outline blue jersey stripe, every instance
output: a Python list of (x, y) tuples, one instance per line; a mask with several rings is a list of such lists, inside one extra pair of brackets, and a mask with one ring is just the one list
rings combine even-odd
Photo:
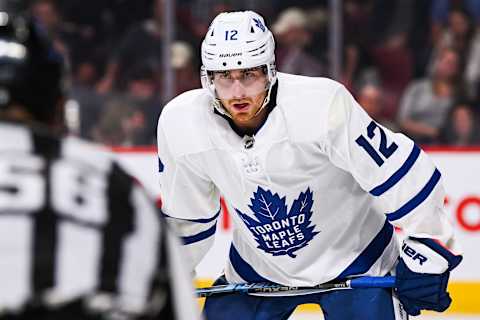
[(414, 144), (413, 148), (410, 154), (407, 159), (399, 169), (389, 178), (383, 183), (372, 189), (370, 193), (375, 196), (380, 196), (391, 188), (403, 178), (407, 174), (418, 158), (421, 150), (418, 146)]
[(234, 269), (239, 276), (248, 283), (262, 282), (273, 283), (260, 275), (253, 269), (251, 265), (246, 262), (240, 255), (236, 249), (232, 244), (230, 248), (229, 257), (231, 263)]
[(372, 266), (381, 256), (391, 240), (393, 235), (393, 226), (385, 218), (385, 222), (382, 228), (375, 237), (357, 258), (336, 278), (339, 279), (344, 279), (349, 276), (362, 274), (368, 271)]
[(420, 192), (400, 208), (396, 211), (391, 213), (387, 213), (387, 217), (390, 221), (394, 221), (399, 219), (406, 215), (412, 211), (422, 203), (431, 193), (437, 184), (440, 179), (441, 175), (438, 169), (436, 169), (430, 179)]
[(172, 217), (166, 214), (162, 211), (161, 211), (163, 216), (167, 218), (176, 219), (184, 221), (186, 221), (198, 223), (202, 223), (202, 224), (211, 222), (217, 219), (221, 211), (221, 207), (214, 216), (210, 218), (196, 219), (184, 219), (180, 218)]
[(187, 245), (204, 240), (215, 234), (216, 230), (216, 222), (212, 227), (195, 235), (183, 237), (181, 238), (185, 246), (186, 245)]
[(160, 173), (164, 171), (164, 165), (159, 156), (158, 159), (158, 170)]

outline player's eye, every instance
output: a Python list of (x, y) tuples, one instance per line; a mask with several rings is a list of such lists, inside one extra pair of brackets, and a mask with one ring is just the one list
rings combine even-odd
[(220, 79), (230, 79), (231, 77), (230, 73), (228, 72), (221, 72), (217, 74), (217, 77)]
[(249, 80), (256, 78), (256, 73), (252, 71), (248, 71), (243, 74), (244, 79)]

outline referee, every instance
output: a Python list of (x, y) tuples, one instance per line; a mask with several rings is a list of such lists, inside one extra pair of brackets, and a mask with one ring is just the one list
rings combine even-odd
[(50, 319), (180, 319), (191, 320), (198, 319), (190, 278), (183, 270), (176, 246), (176, 239), (168, 233), (153, 203), (139, 185), (115, 163), (103, 149), (76, 138), (62, 136), (65, 78), (63, 59), (55, 50), (38, 24), (22, 12), (17, 1), (0, 0), (0, 319)]

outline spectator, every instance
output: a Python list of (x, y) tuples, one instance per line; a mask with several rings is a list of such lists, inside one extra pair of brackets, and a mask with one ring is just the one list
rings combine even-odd
[(200, 81), (198, 75), (198, 68), (193, 61), (193, 52), (192, 48), (188, 43), (181, 41), (177, 41), (172, 44), (172, 54), (171, 58), (173, 67), (175, 72), (176, 88), (176, 95), (189, 90), (200, 87)]
[(415, 2), (411, 0), (394, 0), (390, 1), (372, 0), (348, 0), (345, 4), (345, 30), (344, 34), (346, 46), (344, 55), (345, 63), (341, 81), (349, 88), (366, 72), (376, 71), (382, 85), (383, 99), (382, 117), (391, 121), (396, 117), (400, 96), (413, 76), (413, 60), (411, 51), (408, 45), (408, 33), (412, 24), (412, 14)]
[(438, 40), (442, 31), (443, 27), (446, 23), (449, 18), (449, 14), (450, 10), (458, 8), (463, 8), (469, 15), (473, 17), (473, 20), (476, 25), (480, 25), (480, 2), (477, 0), (434, 0), (436, 1), (431, 1), (430, 16), (432, 23), (431, 27), (433, 39)]
[(92, 140), (93, 138), (93, 129), (95, 126), (103, 111), (102, 108), (105, 98), (99, 95), (93, 90), (90, 87), (78, 85), (73, 85), (69, 95), (68, 110), (74, 112), (69, 114), (72, 118), (68, 120), (74, 123), (73, 127), (68, 127), (74, 132), (71, 132), (85, 139)]
[(308, 21), (307, 16), (303, 10), (298, 8), (292, 7), (282, 12), (273, 26), (272, 29), (278, 40), (277, 58), (276, 62), (278, 70), (282, 72), (310, 76), (321, 76), (325, 74), (325, 70), (321, 63), (308, 53), (305, 48), (310, 44), (311, 38), (311, 34), (307, 26)]
[[(72, 69), (78, 72), (82, 73), (82, 77), (89, 75), (89, 81), (88, 86), (94, 88), (94, 84), (103, 73), (104, 65), (112, 49), (112, 44), (117, 42), (115, 35), (117, 34), (111, 31), (113, 23), (109, 17), (110, 13), (108, 6), (107, 0), (98, 0), (94, 2), (89, 2), (87, 6), (84, 1), (78, 0), (56, 2), (61, 13), (62, 17), (62, 38), (69, 50)], [(122, 27), (126, 27), (127, 23), (124, 19), (122, 22)], [(117, 27), (114, 31), (118, 31), (121, 27)]]
[(61, 21), (60, 15), (55, 4), (54, 0), (35, 0), (31, 5), (30, 9), (33, 16), (40, 21), (42, 25), (48, 32), (50, 36), (51, 36), (58, 32)]
[(329, 52), (328, 47), (329, 27), (328, 23), (329, 15), (329, 10), (325, 7), (318, 4), (315, 6), (310, 8), (306, 11), (307, 15), (309, 29), (312, 36), (310, 43), (307, 49), (309, 53), (324, 64), (324, 61), (328, 61)]
[(147, 63), (140, 61), (141, 62), (133, 63), (125, 77), (126, 83), (125, 88), (128, 95), (133, 98), (139, 101), (147, 101), (155, 98), (159, 88), (158, 85), (159, 82), (158, 75), (152, 67)]
[(138, 63), (129, 70), (126, 81), (126, 95), (135, 106), (135, 110), (136, 116), (130, 120), (137, 119), (131, 124), (134, 124), (135, 138), (130, 142), (136, 145), (145, 145), (154, 143), (157, 121), (164, 103), (163, 98), (159, 93), (160, 82), (159, 73), (152, 69), (150, 65), (143, 63)]
[(468, 12), (460, 8), (453, 8), (448, 15), (448, 24), (440, 33), (438, 41), (435, 45), (430, 64), (431, 69), (434, 60), (441, 50), (446, 47), (451, 47), (457, 50), (464, 59), (465, 65), (464, 81), (465, 81), (467, 92), (470, 98), (475, 98), (477, 94), (477, 87), (479, 83), (480, 75), (480, 33), (476, 31), (474, 23)]
[(144, 144), (142, 140), (145, 134), (145, 116), (140, 107), (133, 101), (122, 96), (117, 96), (109, 99), (106, 103), (100, 119), (97, 125), (93, 130), (93, 135), (94, 141), (105, 145), (116, 146), (131, 146)]
[[(162, 96), (158, 94), (162, 79), (158, 78), (159, 73), (147, 62), (141, 61), (131, 65), (125, 76), (125, 93), (118, 96), (112, 95), (105, 107), (94, 132), (95, 141), (110, 145), (130, 146), (135, 145), (148, 145), (154, 143), (157, 120), (161, 112), (164, 101)], [(172, 47), (172, 65), (175, 71), (176, 87), (176, 95), (199, 86), (199, 79), (192, 61), (193, 56), (191, 47), (186, 42), (176, 41)]]
[(467, 11), (460, 7), (456, 7), (449, 10), (448, 18), (439, 38), (440, 44), (437, 45), (440, 47), (447, 45), (452, 46), (458, 50), (463, 51), (468, 47), (470, 41), (474, 31), (475, 27), (474, 23), (471, 17)]
[(358, 92), (358, 101), (361, 106), (369, 115), (372, 118), (377, 122), (391, 130), (397, 130), (395, 124), (391, 121), (383, 116), (384, 98), (381, 86), (373, 83), (367, 83), (360, 88)]
[(388, 1), (376, 0), (373, 10), (374, 16), (371, 26), (371, 33), (374, 38), (374, 42), (371, 49), (368, 50), (374, 62), (381, 80), (385, 106), (382, 112), (384, 117), (393, 120), (397, 116), (398, 104), (403, 92), (412, 78), (414, 65), (411, 51), (408, 45), (408, 33), (413, 23), (412, 19), (415, 1), (411, 0), (402, 0)]
[(463, 89), (461, 85), (460, 60), (458, 52), (451, 48), (445, 48), (439, 54), (435, 63), (433, 73), (430, 78), (424, 78), (414, 82), (408, 87), (402, 98), (398, 119), (400, 128), (409, 136), (418, 143), (434, 143), (438, 137), (441, 128), (452, 105), (453, 99), (460, 94)]
[(478, 118), (469, 102), (459, 101), (455, 105), (451, 110), (441, 133), (440, 142), (444, 144), (459, 146), (477, 145), (480, 144), (480, 135), (478, 123)]
[(373, 19), (373, 1), (369, 0), (369, 1), (345, 0), (343, 7), (343, 23), (344, 21), (343, 29), (345, 32), (344, 37), (347, 43), (355, 42), (358, 43), (366, 43), (366, 45), (370, 45), (372, 36), (370, 29), (371, 20)]
[[(343, 50), (343, 60), (342, 73), (340, 81), (350, 90), (353, 91), (358, 78), (362, 78), (366, 68), (369, 72), (375, 68), (369, 60), (368, 50), (372, 47), (372, 34), (370, 31), (370, 26), (373, 14), (373, 1), (345, 0), (343, 7), (343, 37), (344, 41)], [(365, 81), (359, 80), (363, 83)]]
[(362, 47), (354, 43), (346, 43), (343, 48), (343, 64), (342, 66), (340, 82), (350, 90), (356, 93), (356, 87), (358, 87), (358, 83), (364, 84), (373, 82), (377, 83), (380, 81), (377, 68), (368, 60), (367, 52), (364, 51)]
[(126, 83), (126, 75), (132, 62), (140, 61), (149, 65), (152, 70), (161, 70), (161, 65), (163, 42), (163, 0), (155, 0), (153, 7), (153, 17), (143, 21), (133, 26), (127, 31), (126, 35), (121, 41), (120, 45), (112, 57), (106, 68), (105, 75), (98, 85), (97, 89), (100, 93), (104, 94), (116, 89), (124, 90)]
[(100, 117), (105, 98), (97, 93), (94, 87), (99, 75), (97, 67), (98, 63), (93, 57), (85, 56), (82, 60), (72, 66), (73, 73), (71, 79), (71, 88), (69, 96), (69, 102), (67, 105), (68, 114), (72, 117), (69, 122), (73, 121), (74, 125), (69, 127), (70, 132), (78, 135), (83, 138), (93, 140), (92, 129)]
[(30, 7), (30, 11), (33, 17), (37, 19), (45, 30), (46, 30), (49, 36), (52, 40), (54, 48), (58, 51), (64, 56), (68, 56), (68, 49), (62, 37), (62, 30), (61, 26), (62, 22), (61, 16), (59, 11), (54, 0), (36, 0), (32, 2)]
[(375, 63), (380, 78), (382, 83), (382, 90), (384, 91), (385, 107), (382, 111), (384, 117), (393, 120), (397, 115), (399, 101), (403, 92), (408, 85), (412, 78), (413, 72), (413, 60), (410, 50), (407, 45), (407, 34), (403, 32), (390, 35), (381, 45), (371, 49), (371, 55)]

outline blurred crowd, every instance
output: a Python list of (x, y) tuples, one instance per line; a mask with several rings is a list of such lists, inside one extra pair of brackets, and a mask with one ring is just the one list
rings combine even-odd
[[(348, 87), (362, 106), (376, 121), (393, 130), (403, 132), (422, 145), (453, 145), (457, 146), (480, 145), (479, 111), (480, 107), (480, 0), (344, 0), (342, 4), (343, 18), (343, 36), (342, 74), (338, 80)], [(86, 2), (82, 0), (57, 1), (53, 0), (32, 0), (30, 9), (54, 39), (55, 46), (66, 55), (72, 72), (70, 100), (67, 105), (67, 119), (70, 130), (85, 138), (108, 145), (129, 146), (154, 144), (156, 123), (163, 106), (168, 99), (162, 92), (164, 82), (162, 60), (164, 52), (164, 0), (99, 0)], [(200, 61), (199, 46), (211, 20), (218, 12), (251, 9), (263, 15), (272, 28), (276, 41), (277, 70), (284, 72), (313, 76), (329, 76), (328, 36), (329, 11), (327, 0), (281, 0), (263, 1), (175, 0), (175, 39), (170, 48), (170, 61), (175, 77), (175, 95), (200, 86), (199, 75)]]

